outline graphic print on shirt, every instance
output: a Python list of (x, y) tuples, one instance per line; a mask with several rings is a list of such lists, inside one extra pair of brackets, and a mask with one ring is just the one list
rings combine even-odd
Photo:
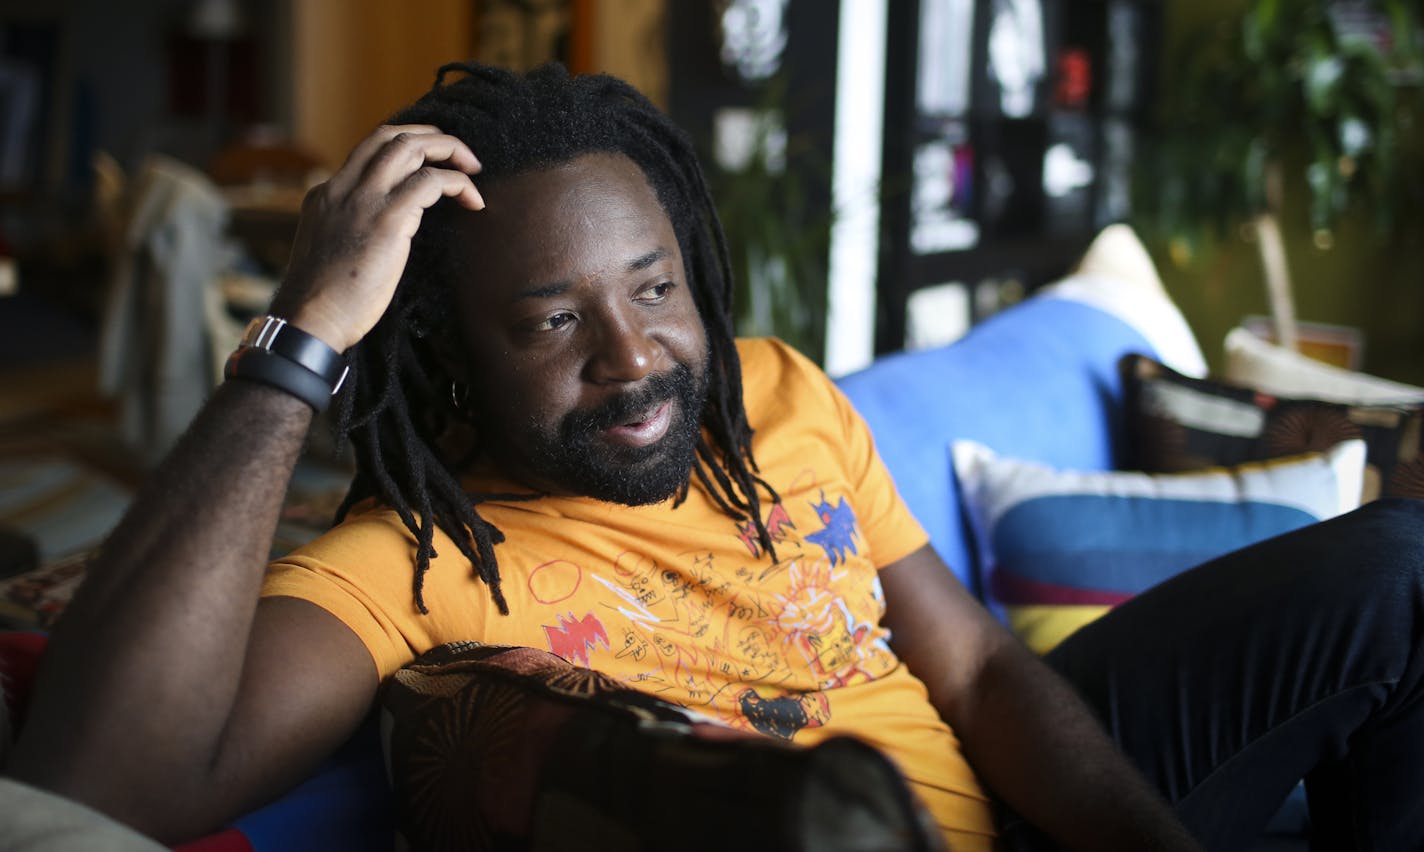
[(789, 740), (802, 728), (822, 726), (830, 717), (829, 701), (823, 693), (788, 694), (765, 698), (752, 687), (744, 687), (736, 695), (738, 706), (743, 716), (753, 729), (766, 735)]
[[(795, 525), (781, 503), (775, 503), (769, 512), (765, 521), (766, 530), (773, 543), (785, 542), (789, 535), (788, 530), (795, 530)], [(762, 556), (759, 537), (754, 523), (748, 521), (740, 525), (740, 539), (750, 552), (753, 559), (758, 559)]]
[(840, 497), (838, 504), (833, 507), (822, 493), (820, 502), (812, 506), (824, 525), (823, 529), (809, 533), (805, 539), (821, 546), (833, 566), (845, 560), (847, 550), (854, 554), (858, 552), (855, 541), (858, 535), (857, 520), (851, 508), (847, 505), (844, 496)]
[(608, 635), (604, 626), (595, 614), (590, 612), (578, 619), (571, 612), (566, 615), (559, 615), (557, 626), (542, 625), (550, 652), (570, 662), (579, 661), (585, 668), (589, 666), (588, 650), (600, 643), (605, 649), (610, 647)]
[(580, 588), (583, 572), (581, 566), (566, 560), (551, 560), (536, 567), (527, 576), (526, 583), (532, 598), (540, 603), (550, 605), (558, 604), (572, 597)]
[(774, 621), (787, 639), (788, 652), (799, 654), (803, 664), (817, 674), (820, 688), (839, 687), (872, 679), (873, 675), (859, 668), (861, 646), (874, 625), (857, 620), (845, 601), (834, 593), (835, 575), (832, 568), (824, 563), (797, 562), (790, 567), (790, 591), (775, 598), (773, 605)]
[[(625, 685), (707, 714), (735, 728), (792, 740), (800, 730), (828, 725), (833, 710), (825, 690), (871, 680), (889, 673), (896, 661), (877, 623), (884, 604), (878, 578), (863, 551), (857, 517), (839, 490), (816, 484), (815, 472), (808, 470), (785, 491), (794, 496), (764, 508), (766, 528), (776, 546), (774, 563), (764, 551), (751, 525), (731, 524), (723, 534), (736, 539), (730, 547), (688, 540), (693, 550), (662, 550), (657, 558), (630, 548), (603, 567), (579, 566), (567, 560), (543, 563), (529, 579), (538, 581), (538, 600), (552, 604), (542, 631), (551, 651), (572, 662), (616, 672)], [(586, 613), (564, 597), (582, 580), (580, 599), (593, 610)]]

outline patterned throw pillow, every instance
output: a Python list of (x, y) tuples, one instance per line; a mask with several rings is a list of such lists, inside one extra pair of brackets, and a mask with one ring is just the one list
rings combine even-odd
[(1003, 458), (979, 443), (958, 440), (953, 447), (954, 469), (964, 496), (987, 595), (1005, 613), (1011, 630), (1034, 651), (1044, 654), (1074, 631), (1131, 597), (1187, 569), (1228, 552), (1358, 507), (1365, 449), (1362, 441), (1350, 440), (1323, 453), (1191, 474), (1066, 471), (1033, 462)]
[(1271, 459), (1326, 449), (1345, 439), (1361, 438), (1368, 447), (1363, 502), (1382, 496), (1424, 498), (1424, 403), (1376, 404), (1349, 404), (1302, 398), (1288, 398), (1227, 384), (1184, 376), (1143, 355), (1128, 355), (1121, 361), (1125, 398), (1127, 455), (1121, 467), (1152, 472), (1178, 472)]
[(865, 848), (944, 849), (939, 834), (889, 759), (861, 741), (838, 736), (811, 748), (731, 728), (620, 684), (605, 676), (538, 649), (465, 643), (436, 647), (393, 675), (382, 691), (382, 727), (403, 847), (415, 850), (548, 849), (612, 850), (635, 849), (721, 850), (726, 849), (848, 850)]

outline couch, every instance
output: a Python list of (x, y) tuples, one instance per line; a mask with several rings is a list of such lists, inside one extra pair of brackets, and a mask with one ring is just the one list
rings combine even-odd
[[(1073, 274), (975, 326), (967, 336), (949, 347), (891, 355), (837, 382), (869, 423), (880, 452), (906, 500), (926, 528), (934, 546), (959, 579), (1003, 618), (1005, 612), (988, 589), (961, 488), (953, 473), (951, 445), (957, 439), (972, 439), (1003, 455), (1076, 470), (1111, 471), (1121, 463), (1123, 384), (1118, 362), (1127, 353), (1142, 353), (1186, 376), (1205, 375), (1205, 361), (1190, 329), (1163, 289), (1148, 256), (1129, 229), (1116, 225), (1100, 235)], [(394, 830), (376, 724), (373, 720), (304, 784), (272, 804), (238, 820), (228, 830), (178, 848), (188, 850), (387, 849)], [(1278, 822), (1288, 834), (1300, 830), (1303, 805), (1297, 801)]]
[(1117, 362), (1130, 352), (1149, 354), (1182, 373), (1199, 377), (1207, 372), (1204, 358), (1184, 319), (1168, 297), (1145, 250), (1125, 225), (1105, 229), (1070, 276), (1036, 292), (1034, 296), (976, 325), (967, 336), (947, 347), (885, 356), (866, 369), (840, 379), (839, 384), (869, 424), (879, 451), (902, 495), (926, 529), (936, 550), (963, 584), (983, 598), (985, 592), (965, 521), (960, 488), (951, 470), (951, 443), (959, 438), (982, 442), (1003, 455), (1079, 470), (1114, 470), (1120, 459), (1123, 390)]

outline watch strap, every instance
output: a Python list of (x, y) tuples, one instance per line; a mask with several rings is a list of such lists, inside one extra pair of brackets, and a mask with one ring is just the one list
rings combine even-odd
[(265, 350), (290, 360), (315, 374), (327, 383), (330, 394), (336, 394), (344, 381), (349, 369), (342, 355), (324, 342), (281, 318), (268, 315), (252, 319), (247, 327), (241, 341), (241, 346)]
[(267, 349), (257, 346), (240, 346), (229, 356), (223, 372), (226, 379), (255, 381), (283, 391), (304, 401), (318, 414), (324, 411), (328, 406), (333, 394), (331, 387), (324, 378), (291, 359)]

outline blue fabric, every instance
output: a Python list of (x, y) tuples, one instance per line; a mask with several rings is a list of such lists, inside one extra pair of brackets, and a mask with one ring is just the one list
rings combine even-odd
[(1136, 594), (1187, 569), (1228, 552), (1319, 520), (1302, 508), (1264, 502), (1222, 502), (1142, 496), (1077, 494), (1045, 496), (1024, 501), (1004, 514), (991, 533), (997, 568), (1041, 584)]
[(326, 849), (359, 852), (387, 852), (394, 846), (395, 820), (375, 715), (310, 778), (272, 803), (242, 817), (232, 825), (245, 835), (256, 852), (269, 852)]
[(1122, 394), (1117, 362), (1125, 353), (1157, 354), (1137, 330), (1111, 314), (1078, 302), (1051, 296), (1038, 296), (991, 317), (954, 344), (936, 349), (888, 356), (837, 382), (870, 426), (880, 454), (908, 505), (927, 531), (936, 550), (965, 585), (980, 595), (972, 551), (963, 527), (959, 492), (951, 472), (949, 445), (955, 439), (974, 439), (1005, 455), (1081, 470), (1106, 470), (1114, 468)]

